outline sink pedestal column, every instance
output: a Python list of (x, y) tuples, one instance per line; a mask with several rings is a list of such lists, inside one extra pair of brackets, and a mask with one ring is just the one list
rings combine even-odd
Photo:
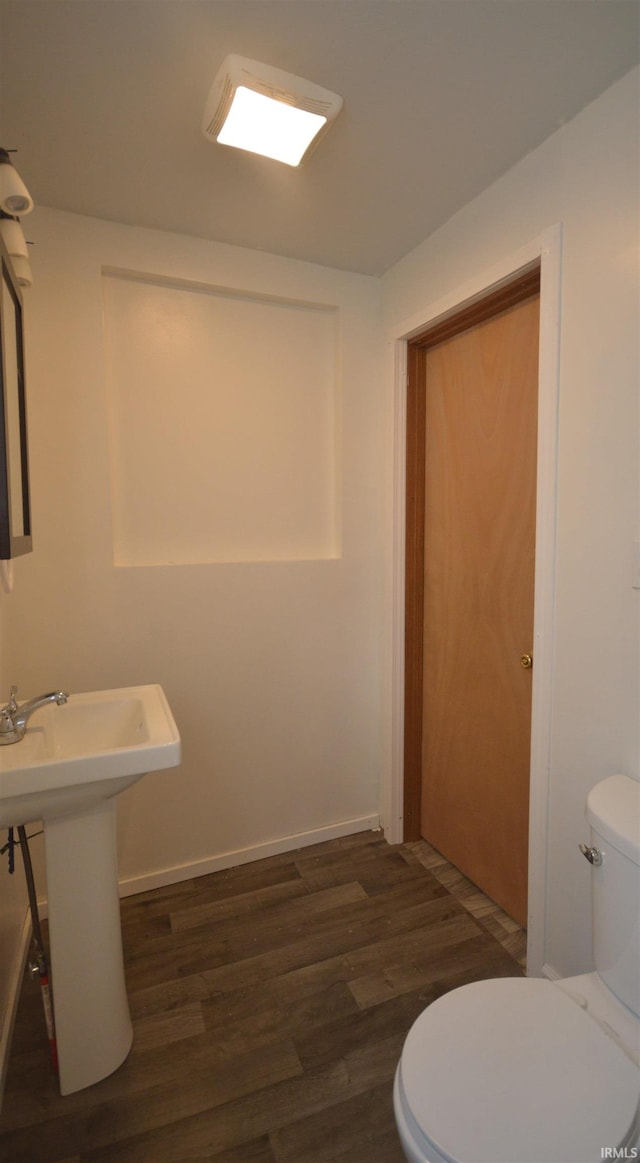
[(118, 1069), (131, 1048), (133, 1034), (125, 985), (118, 885), (115, 816), (115, 799), (109, 797), (84, 813), (44, 822), (51, 959), (51, 976), (59, 1065), (60, 1092), (65, 1095), (94, 1084)]

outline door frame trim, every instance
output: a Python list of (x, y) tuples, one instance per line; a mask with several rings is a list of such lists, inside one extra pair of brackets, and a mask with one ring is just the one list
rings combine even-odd
[(561, 224), (556, 224), (513, 254), (443, 298), (428, 304), (393, 329), (388, 338), (393, 398), (392, 492), (388, 592), (389, 626), (388, 647), (390, 652), (386, 776), (382, 790), (381, 815), (388, 842), (401, 844), (404, 834), (405, 558), (407, 428), (407, 365), (409, 341), (433, 324), (457, 313), (512, 281), (528, 267), (540, 264), (540, 318), (534, 622), (534, 653), (536, 661), (532, 677), (532, 696), (527, 973), (534, 976), (542, 975), (546, 959), (546, 910), (549, 782), (551, 742), (555, 583), (557, 470), (562, 236)]

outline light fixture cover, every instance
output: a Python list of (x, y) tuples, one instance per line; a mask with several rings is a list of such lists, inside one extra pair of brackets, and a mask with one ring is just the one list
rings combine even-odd
[[(250, 150), (295, 166), (301, 163), (324, 135), (342, 107), (342, 97), (308, 81), (270, 66), (231, 53), (224, 61), (212, 85), (203, 114), (202, 130), (207, 139)], [(243, 104), (247, 106), (250, 115), (236, 137), (232, 139), (231, 128)], [(273, 109), (278, 122), (272, 139), (267, 117), (269, 108)], [(289, 127), (293, 130), (294, 140), (290, 150), (283, 143), (289, 134)]]

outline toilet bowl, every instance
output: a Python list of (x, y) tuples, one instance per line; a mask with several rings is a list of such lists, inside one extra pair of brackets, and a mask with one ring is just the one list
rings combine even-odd
[(589, 1163), (606, 1159), (640, 1159), (640, 1138), (634, 1121), (640, 1096), (640, 930), (640, 784), (623, 776), (613, 776), (592, 790), (586, 807), (591, 829), (593, 942), (596, 972), (561, 980), (506, 978), (476, 982), (445, 994), (425, 1010), (411, 1028), (404, 1045), (394, 1084), (394, 1110), (403, 1151), (409, 1163)]

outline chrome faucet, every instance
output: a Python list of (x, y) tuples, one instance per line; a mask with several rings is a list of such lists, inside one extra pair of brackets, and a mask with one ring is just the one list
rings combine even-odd
[(17, 686), (12, 686), (9, 700), (5, 707), (0, 710), (0, 745), (6, 745), (18, 742), (24, 737), (28, 721), (33, 713), (41, 707), (51, 703), (62, 705), (67, 702), (68, 696), (64, 691), (54, 691), (32, 699), (20, 705), (16, 702)]

